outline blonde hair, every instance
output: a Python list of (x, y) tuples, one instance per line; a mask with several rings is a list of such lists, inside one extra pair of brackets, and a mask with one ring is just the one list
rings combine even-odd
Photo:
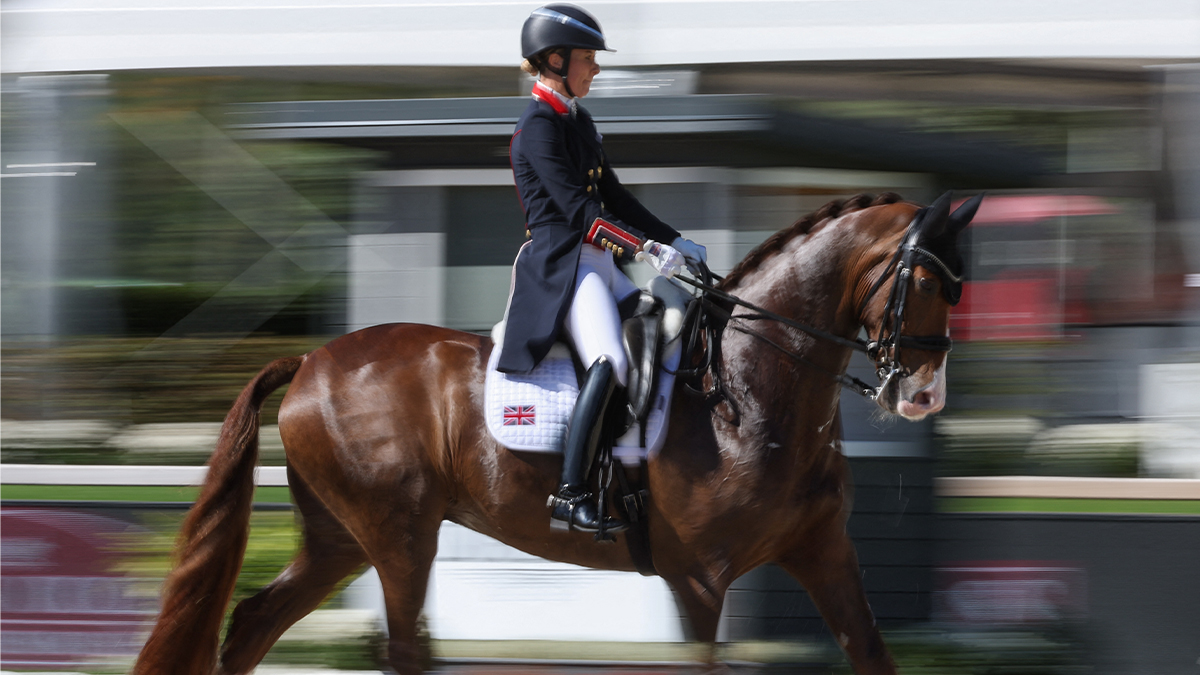
[(524, 60), (521, 65), (521, 70), (535, 78), (541, 75), (542, 71), (548, 69), (549, 56), (552, 54), (559, 54), (566, 61), (568, 49), (560, 47), (550, 47)]

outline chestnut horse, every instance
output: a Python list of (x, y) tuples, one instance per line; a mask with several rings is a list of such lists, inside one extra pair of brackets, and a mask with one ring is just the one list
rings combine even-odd
[[(134, 674), (249, 673), (286, 629), (320, 604), (341, 580), (370, 564), (378, 570), (386, 603), (389, 664), (402, 675), (420, 672), (416, 633), (441, 521), (453, 521), (539, 557), (601, 569), (634, 570), (627, 546), (596, 543), (591, 534), (551, 530), (546, 498), (557, 486), (561, 460), (557, 456), (509, 451), (489, 436), (482, 413), (485, 369), (493, 345), (488, 337), (424, 325), (390, 323), (354, 332), (304, 356), (279, 359), (266, 367), (245, 387), (225, 420), (200, 496), (181, 527), (177, 566), (166, 581), (161, 614), (134, 667)], [(738, 308), (722, 333), (719, 364), (728, 401), (676, 395), (666, 444), (647, 464), (648, 528), (654, 566), (679, 597), (697, 637), (713, 650), (724, 594), (736, 578), (765, 563), (777, 563), (805, 587), (858, 674), (896, 672), (865, 597), (854, 547), (845, 530), (852, 499), (846, 460), (840, 451), (839, 384), (853, 350), (778, 322), (737, 320)], [(772, 312), (852, 340), (864, 326), (874, 336), (896, 315), (886, 300), (902, 285), (903, 333), (946, 337), (952, 297), (944, 285), (960, 283), (961, 264), (953, 244), (975, 206), (948, 215), (948, 198), (920, 212), (948, 264), (926, 259), (902, 276), (894, 263), (920, 207), (891, 194), (833, 202), (768, 239), (733, 270), (719, 288)], [(268, 587), (236, 606), (224, 643), (218, 651), (219, 632), (247, 543), (261, 403), (272, 391), (290, 382), (279, 415), (292, 497), (303, 520), (303, 542), (293, 561)], [(885, 411), (915, 420), (942, 409), (945, 393), (945, 349), (906, 348), (876, 399)], [(900, 279), (891, 292), (874, 293), (888, 277)], [(872, 351), (882, 364), (895, 347)]]

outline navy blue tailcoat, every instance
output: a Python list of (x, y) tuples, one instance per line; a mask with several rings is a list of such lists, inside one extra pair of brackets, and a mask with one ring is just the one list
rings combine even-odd
[[(549, 102), (535, 98), (519, 120), (509, 150), (517, 191), (525, 211), (529, 239), (515, 260), (513, 288), (498, 370), (511, 373), (528, 373), (538, 364), (558, 338), (573, 297), (579, 253), (586, 240), (601, 240), (596, 228), (610, 240), (623, 243), (649, 238), (671, 244), (680, 233), (651, 214), (619, 181), (609, 165), (592, 117), (579, 105), (574, 114), (557, 112)], [(622, 246), (619, 257), (631, 259), (637, 246)]]

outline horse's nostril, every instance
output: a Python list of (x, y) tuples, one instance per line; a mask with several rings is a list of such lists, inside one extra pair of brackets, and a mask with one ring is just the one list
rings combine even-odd
[(924, 390), (919, 392), (914, 396), (913, 403), (918, 406), (924, 408), (932, 406), (934, 399), (933, 394), (926, 390)]

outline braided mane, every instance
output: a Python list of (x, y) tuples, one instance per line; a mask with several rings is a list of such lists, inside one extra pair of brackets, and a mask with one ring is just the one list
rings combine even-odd
[(844, 200), (833, 200), (811, 213), (802, 217), (791, 226), (773, 234), (737, 264), (717, 287), (726, 289), (739, 282), (746, 275), (757, 268), (766, 260), (782, 249), (785, 245), (797, 236), (806, 235), (818, 224), (826, 220), (870, 207), (895, 203), (903, 200), (898, 194), (886, 192), (874, 197), (864, 194), (859, 194)]

